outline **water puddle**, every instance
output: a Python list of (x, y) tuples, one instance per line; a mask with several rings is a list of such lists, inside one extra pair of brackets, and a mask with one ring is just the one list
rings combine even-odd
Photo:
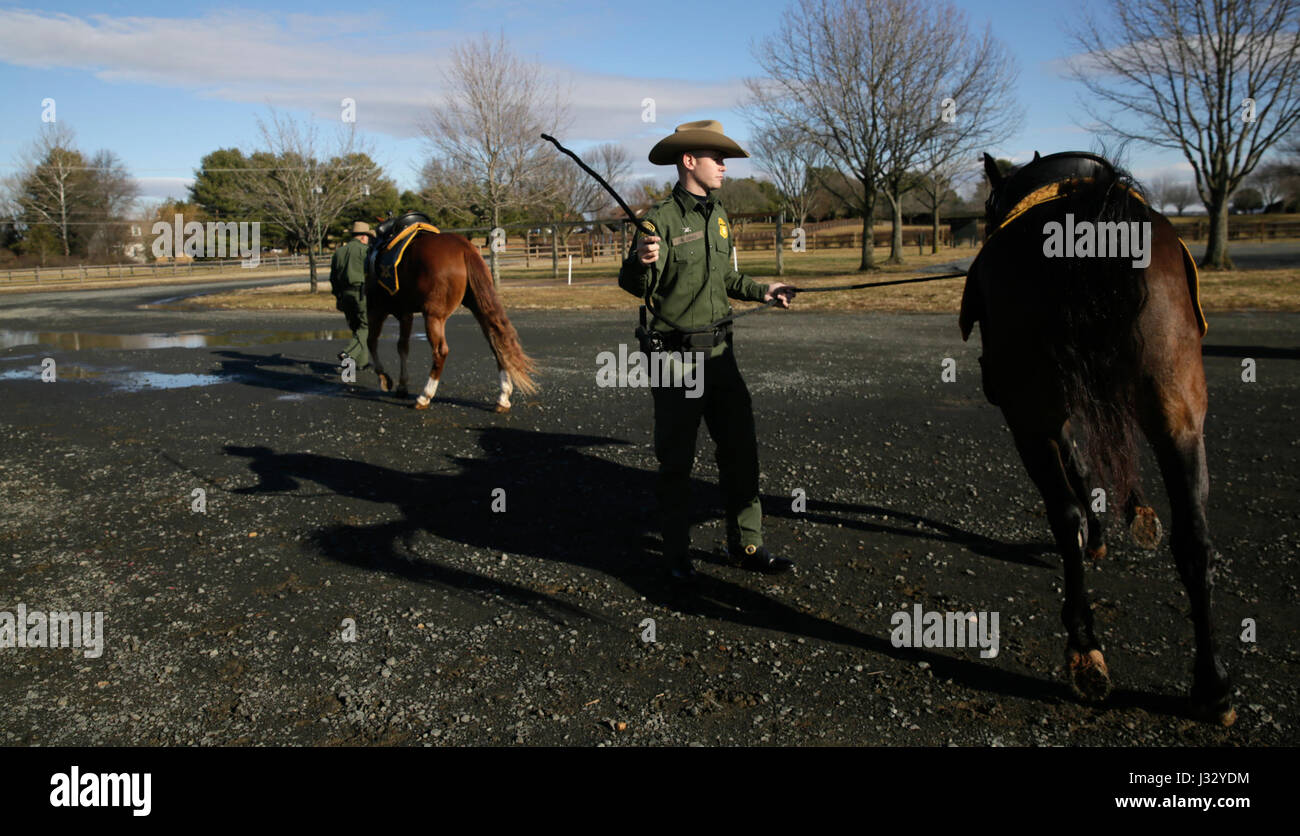
[[(122, 368), (104, 369), (63, 363), (56, 367), (57, 380), (88, 380), (109, 385), (116, 390), (126, 392), (138, 392), (150, 390), (191, 388), (238, 381), (241, 375), (192, 373), (169, 373)], [(35, 365), (0, 370), (0, 381), (19, 380), (42, 382), (42, 365)]]
[(207, 386), (234, 381), (238, 377), (218, 374), (174, 373), (131, 371), (123, 373), (107, 373), (103, 379), (121, 391), (136, 392), (154, 389), (177, 389)]
[(347, 330), (275, 331), (238, 331), (215, 333), (200, 332), (136, 334), (117, 334), (86, 332), (25, 331), (0, 329), (0, 349), (36, 345), (71, 351), (98, 349), (123, 349), (132, 350), (147, 349), (226, 347), (243, 347), (294, 342), (325, 341), (351, 338), (351, 332)]
[[(0, 372), (0, 380), (31, 380), (40, 381), (42, 376), (42, 367), (38, 365), (6, 369)], [(100, 377), (104, 374), (103, 370), (82, 367), (70, 364), (65, 364), (57, 367), (57, 373), (59, 377), (75, 379), (91, 379)]]

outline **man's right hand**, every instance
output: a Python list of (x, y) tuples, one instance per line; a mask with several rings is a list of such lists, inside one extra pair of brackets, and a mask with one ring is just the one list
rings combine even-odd
[(658, 243), (661, 239), (656, 236), (645, 236), (640, 238), (638, 245), (637, 252), (639, 260), (642, 264), (647, 265), (654, 264), (658, 259), (659, 247)]

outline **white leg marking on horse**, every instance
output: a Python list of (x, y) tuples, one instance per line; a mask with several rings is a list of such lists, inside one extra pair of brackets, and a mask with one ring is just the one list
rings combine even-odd
[(514, 388), (507, 372), (503, 370), (499, 372), (500, 388), (500, 394), (498, 400), (498, 405), (502, 407), (510, 407), (510, 397)]
[(421, 394), (417, 399), (420, 406), (425, 406), (432, 400), (437, 390), (439, 381), (431, 377), (426, 384)]

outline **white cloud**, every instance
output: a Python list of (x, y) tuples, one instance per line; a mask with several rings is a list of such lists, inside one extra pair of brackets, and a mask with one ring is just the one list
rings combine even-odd
[[(293, 15), (279, 17), (248, 10), (219, 11), (195, 18), (76, 16), (18, 9), (0, 9), (0, 60), (29, 68), (86, 70), (104, 81), (137, 84), (185, 91), (202, 98), (304, 111), (325, 119), (338, 118), (341, 98), (350, 97), (357, 101), (357, 124), (360, 129), (403, 139), (418, 136), (418, 120), (441, 97), (442, 72), (451, 47), (478, 34), (449, 30), (425, 30), (389, 36), (357, 31), (352, 17)], [(612, 74), (576, 72), (559, 65), (543, 65), (543, 72), (554, 73), (570, 91), (572, 121), (565, 141), (624, 141), (644, 159), (640, 149), (700, 111), (717, 115), (733, 108), (744, 92), (740, 80), (708, 84), (675, 79), (644, 79)], [(641, 123), (641, 101), (648, 96), (656, 100), (658, 124)]]
[(134, 181), (140, 190), (138, 201), (149, 202), (154, 202), (168, 198), (176, 198), (182, 200), (188, 199), (188, 188), (193, 182), (193, 177), (134, 177)]

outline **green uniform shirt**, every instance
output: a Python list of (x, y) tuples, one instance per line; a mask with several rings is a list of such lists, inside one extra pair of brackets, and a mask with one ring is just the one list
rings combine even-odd
[(347, 293), (363, 296), (365, 279), (365, 263), (368, 247), (354, 236), (336, 250), (332, 258), (330, 274), (330, 282), (332, 290), (336, 296)]
[[(642, 265), (635, 253), (642, 233), (638, 232), (633, 241), (631, 254), (623, 263), (619, 276), (619, 286), (639, 298), (645, 299), (647, 287), (653, 279), (652, 267), (657, 267), (657, 283), (649, 289), (653, 307), (685, 329), (702, 328), (730, 313), (728, 298), (761, 302), (769, 287), (733, 269), (731, 229), (722, 203), (710, 195), (702, 204), (678, 182), (669, 198), (648, 210), (643, 217), (653, 228), (660, 239), (657, 265)], [(656, 317), (649, 325), (653, 330), (668, 331), (673, 328)]]

